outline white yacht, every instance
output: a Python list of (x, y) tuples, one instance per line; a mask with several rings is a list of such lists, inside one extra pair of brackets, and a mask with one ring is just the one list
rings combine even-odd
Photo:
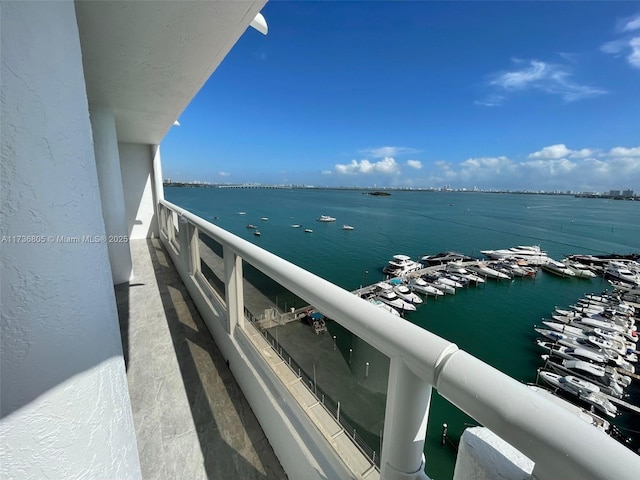
[(322, 222), (335, 222), (337, 218), (326, 215), (321, 215), (318, 219), (317, 217), (317, 221)]
[(400, 298), (395, 292), (390, 284), (385, 282), (379, 282), (376, 286), (376, 294), (378, 299), (387, 304), (391, 306), (400, 310), (409, 311), (415, 311), (416, 309), (415, 305)]
[(400, 315), (398, 311), (396, 309), (389, 305), (377, 299), (373, 298), (370, 299), (366, 301), (376, 306), (381, 309), (386, 311), (394, 315), (399, 317)]
[(547, 258), (547, 261), (541, 265), (542, 269), (548, 272), (564, 278), (565, 277), (575, 277), (576, 275), (568, 266), (561, 262), (559, 262), (550, 258)]
[(411, 303), (416, 304), (420, 304), (424, 302), (417, 294), (412, 292), (409, 287), (405, 285), (400, 284), (394, 286), (394, 290), (399, 297), (404, 300)]
[(466, 269), (479, 274), (486, 277), (496, 279), (511, 279), (507, 274), (498, 271), (492, 268), (485, 262), (478, 261), (478, 262), (466, 266)]
[(505, 249), (491, 250), (483, 250), (480, 252), (489, 258), (497, 260), (512, 257), (527, 260), (528, 263), (534, 265), (541, 265), (547, 262), (547, 253), (541, 250), (540, 246), (535, 245), (533, 246), (527, 246), (522, 245)]
[(585, 265), (575, 261), (565, 258), (562, 262), (573, 272), (576, 277), (583, 278), (595, 278), (597, 275), (590, 269)]
[(383, 269), (383, 273), (395, 277), (402, 277), (412, 272), (422, 269), (424, 265), (412, 260), (409, 256), (399, 254), (394, 256)]
[(605, 268), (604, 273), (606, 275), (625, 282), (637, 285), (640, 285), (640, 275), (631, 270), (628, 266), (621, 262), (611, 261)]
[(541, 371), (540, 376), (544, 381), (553, 386), (574, 394), (581, 393), (596, 393), (601, 391), (600, 387), (593, 383), (583, 380), (571, 375), (564, 376), (559, 374), (547, 371)]
[(411, 289), (415, 291), (427, 295), (436, 296), (443, 296), (444, 292), (435, 286), (427, 282), (421, 278), (411, 278), (408, 283), (408, 285)]

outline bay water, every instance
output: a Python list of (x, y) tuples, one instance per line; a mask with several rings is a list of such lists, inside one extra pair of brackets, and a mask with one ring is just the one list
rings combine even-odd
[[(384, 279), (382, 268), (394, 254), (405, 254), (414, 259), (444, 251), (454, 251), (481, 258), (480, 250), (505, 248), (517, 245), (539, 245), (558, 261), (568, 254), (599, 254), (640, 252), (640, 202), (579, 198), (568, 195), (543, 195), (467, 192), (391, 191), (391, 196), (371, 196), (360, 190), (193, 188), (164, 187), (166, 199), (261, 247), (348, 290)], [(604, 279), (565, 279), (540, 271), (535, 278), (499, 282), (488, 280), (485, 285), (465, 289), (436, 300), (430, 298), (414, 312), (406, 314), (405, 319), (457, 344), (461, 348), (519, 381), (533, 382), (542, 363), (533, 326), (550, 317), (555, 306), (568, 307), (585, 293), (598, 292), (611, 287)], [(477, 423), (434, 392), (427, 434), (427, 474), (438, 479), (451, 478), (455, 456), (454, 446), (465, 427)], [(616, 421), (626, 435), (634, 438), (636, 450), (640, 421), (625, 415)], [(442, 423), (448, 423), (450, 444), (440, 446)], [(315, 220), (321, 215), (336, 216), (337, 222), (323, 223)], [(256, 225), (262, 233), (258, 238), (246, 224)], [(342, 224), (352, 225), (355, 230), (342, 230)], [(313, 229), (313, 233), (304, 233), (305, 228)], [(291, 224), (299, 224), (302, 228), (291, 228)]]

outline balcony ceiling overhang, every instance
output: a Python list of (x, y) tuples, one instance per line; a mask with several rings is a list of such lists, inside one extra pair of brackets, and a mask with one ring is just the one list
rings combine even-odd
[(91, 105), (109, 108), (114, 112), (118, 141), (151, 144), (158, 144), (166, 133), (254, 19), (267, 0), (252, 1), (134, 1), (77, 1), (75, 5), (79, 30), (88, 100)]

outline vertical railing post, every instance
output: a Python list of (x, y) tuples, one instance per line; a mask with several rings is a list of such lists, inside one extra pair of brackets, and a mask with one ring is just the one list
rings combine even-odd
[(189, 271), (192, 275), (199, 271), (201, 267), (200, 264), (199, 241), (199, 229), (190, 223), (188, 225), (188, 231), (187, 235), (189, 244), (189, 260), (190, 262)]
[(158, 204), (158, 212), (159, 226), (160, 232), (166, 233), (164, 234), (167, 235), (166, 222), (166, 209), (163, 204)]
[(173, 244), (175, 236), (174, 235), (173, 215), (173, 211), (168, 209), (166, 213), (166, 220), (167, 236), (170, 244)]
[(243, 288), (242, 258), (237, 255), (229, 246), (223, 245), (224, 268), (226, 291), (227, 317), (227, 323), (226, 327), (229, 334), (232, 334), (236, 325), (240, 326), (240, 328), (244, 328), (244, 311)]
[(182, 264), (186, 272), (191, 273), (192, 269), (191, 261), (192, 259), (190, 250), (191, 244), (189, 236), (190, 225), (187, 219), (181, 215), (178, 217), (178, 226), (179, 224), (178, 232), (179, 254)]
[(428, 479), (424, 471), (424, 448), (431, 393), (431, 386), (427, 382), (415, 375), (401, 358), (391, 358), (384, 428), (384, 433), (381, 456), (381, 478), (391, 480)]

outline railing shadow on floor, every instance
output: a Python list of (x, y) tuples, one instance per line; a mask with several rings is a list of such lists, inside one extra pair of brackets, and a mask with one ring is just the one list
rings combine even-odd
[[(262, 479), (287, 478), (264, 433), (195, 306), (164, 248), (159, 240), (149, 240), (148, 247), (181, 374), (202, 452), (208, 478), (229, 478)], [(230, 432), (218, 421), (233, 415), (238, 419), (237, 427), (244, 429), (248, 438), (248, 446), (241, 437), (246, 434), (242, 431)], [(252, 447), (265, 473), (260, 471), (245, 458), (246, 454)], [(211, 387), (221, 390), (222, 386), (229, 401), (220, 406), (221, 395), (211, 395)], [(223, 434), (233, 437), (241, 445), (235, 446), (230, 444)], [(210, 363), (212, 371), (205, 371), (206, 363)], [(218, 402), (219, 409), (215, 408), (212, 402)], [(199, 354), (204, 355), (205, 359), (195, 357)]]

